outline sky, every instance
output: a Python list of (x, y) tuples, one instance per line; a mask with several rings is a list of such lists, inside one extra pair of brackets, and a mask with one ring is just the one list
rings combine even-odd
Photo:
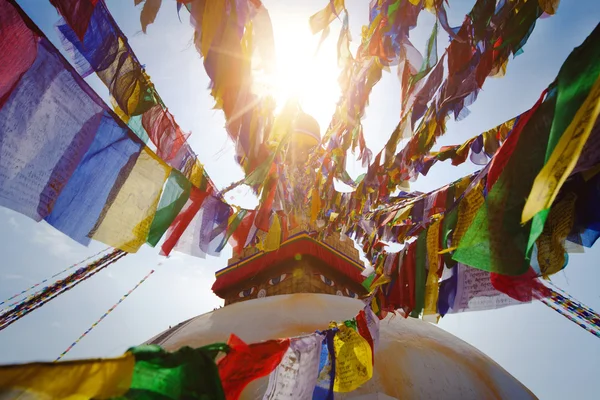
[[(228, 246), (219, 258), (200, 259), (176, 253), (169, 258), (160, 257), (158, 250), (145, 246), (137, 253), (132, 254), (0, 332), (0, 364), (53, 360), (152, 269), (154, 274), (68, 353), (66, 359), (115, 356), (184, 320), (212, 310), (224, 303), (210, 291), (215, 272), (227, 264), (232, 251)], [(538, 302), (502, 309), (449, 315), (440, 320), (439, 326), (476, 347), (496, 361), (542, 399), (597, 398), (597, 375), (600, 370), (600, 340), (544, 305)], [(179, 22), (174, 1), (165, 1), (155, 23), (143, 35), (139, 21), (140, 9), (130, 0), (106, 0), (109, 8), (166, 104), (184, 130), (192, 132), (189, 141), (218, 187), (224, 187), (243, 176), (233, 157), (233, 148), (225, 132), (222, 112), (213, 109), (214, 102), (207, 89), (209, 81), (192, 42), (193, 32), (184, 9)], [(522, 54), (509, 62), (506, 77), (499, 79), (488, 79), (466, 119), (448, 123), (447, 134), (439, 140), (436, 147), (460, 143), (513, 117), (530, 108), (553, 79), (571, 50), (582, 42), (600, 20), (600, 2), (596, 0), (563, 0), (556, 15), (539, 21)], [(340, 23), (333, 23), (330, 36), (315, 56), (319, 36), (311, 36), (307, 18), (326, 4), (326, 0), (314, 1), (264, 0), (273, 21), (279, 73), (271, 83), (277, 86), (277, 99), (283, 99), (287, 93), (300, 96), (304, 110), (316, 118), (324, 129), (333, 113), (338, 95), (335, 44)], [(38, 223), (5, 208), (0, 208), (0, 246), (3, 256), (0, 266), (0, 301), (106, 248), (102, 243), (94, 242), (85, 248), (42, 222)], [(374, 88), (363, 124), (368, 147), (375, 153), (381, 149), (398, 122), (400, 110), (399, 82), (393, 69)], [(553, 277), (555, 284), (592, 308), (600, 311), (599, 268), (600, 252), (597, 247), (571, 256), (568, 268)], [(446, 162), (436, 164), (427, 175), (410, 184), (412, 190), (429, 191), (476, 170), (469, 162), (457, 167)], [(47, 0), (18, 0), (21, 6), (60, 49), (53, 26), (59, 17)], [(354, 50), (359, 42), (361, 26), (367, 23), (368, 2), (364, 0), (347, 0)], [(414, 46), (423, 49), (434, 19), (424, 11), (411, 35)], [(459, 25), (473, 4), (472, 0), (451, 0), (448, 12), (451, 27)], [(227, 200), (250, 208), (257, 203), (246, 189), (240, 188), (227, 195)], [(108, 99), (106, 89), (95, 76), (86, 79), (104, 99)], [(438, 46), (440, 52), (448, 45), (448, 36), (440, 31)], [(348, 164), (349, 173), (355, 177), (362, 172), (359, 163)]]

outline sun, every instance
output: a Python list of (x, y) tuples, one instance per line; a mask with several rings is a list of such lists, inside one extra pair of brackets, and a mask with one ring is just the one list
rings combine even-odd
[(277, 111), (281, 109), (289, 99), (295, 99), (299, 101), (304, 111), (314, 117), (320, 123), (322, 131), (329, 123), (340, 95), (340, 89), (338, 83), (339, 69), (337, 63), (336, 34), (333, 28), (332, 33), (321, 45), (318, 51), (320, 34), (315, 35), (311, 33), (307, 22), (308, 18), (295, 17), (286, 15), (281, 18), (271, 15), (275, 40), (276, 65), (271, 68), (273, 72), (269, 73), (254, 74), (254, 83), (257, 94), (267, 94), (272, 96), (277, 104)]

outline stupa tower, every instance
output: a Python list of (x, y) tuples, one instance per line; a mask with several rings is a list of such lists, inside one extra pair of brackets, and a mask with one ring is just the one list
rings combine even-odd
[[(363, 265), (351, 239), (335, 234), (319, 240), (306, 220), (299, 223), (277, 250), (268, 252), (261, 250), (261, 237), (252, 245), (230, 259), (227, 266), (217, 272), (213, 291), (225, 301), (225, 307), (190, 319), (152, 338), (148, 343), (158, 344), (170, 351), (186, 346), (197, 347), (217, 342), (225, 342), (232, 332), (248, 343), (297, 336), (328, 328), (330, 322), (352, 319), (365, 305), (358, 297), (367, 293), (361, 285)], [(380, 322), (380, 338), (375, 353), (373, 378), (353, 392), (335, 394), (335, 399), (508, 399), (515, 400), (536, 398), (527, 388), (487, 356), (463, 341), (425, 321), (390, 314)], [(318, 125), (311, 117), (301, 113), (293, 125), (295, 140), (291, 167), (302, 165), (308, 154), (319, 142)], [(267, 387), (268, 376), (251, 382), (242, 393), (242, 399), (262, 399)]]

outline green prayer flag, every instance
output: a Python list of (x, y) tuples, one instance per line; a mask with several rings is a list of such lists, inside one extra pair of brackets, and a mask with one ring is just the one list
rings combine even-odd
[(114, 399), (142, 399), (146, 400), (191, 399), (209, 400), (225, 398), (215, 359), (220, 351), (228, 352), (228, 347), (224, 342), (195, 349), (184, 347), (175, 352), (170, 353), (155, 345), (144, 345), (135, 347), (129, 350), (135, 357), (136, 361), (130, 387), (124, 395)]
[[(449, 246), (448, 241), (451, 240), (453, 231), (456, 225), (458, 218), (458, 208), (454, 208), (450, 212), (446, 214), (442, 222), (442, 249), (446, 249), (456, 244), (449, 243), (451, 244)], [(442, 256), (445, 264), (448, 268), (452, 268), (456, 263), (452, 258), (451, 253), (444, 253)], [(454, 188), (455, 187), (451, 186), (452, 192), (454, 192)]]
[(146, 144), (150, 141), (150, 138), (142, 124), (142, 115), (137, 115), (129, 117), (128, 126), (138, 137), (140, 139)]
[(153, 220), (150, 229), (147, 239), (147, 243), (153, 247), (158, 243), (168, 228), (184, 206), (190, 196), (191, 184), (179, 171), (172, 169), (169, 177), (167, 181)]
[(531, 222), (521, 226), (521, 214), (527, 197), (537, 174), (543, 165), (548, 139), (556, 102), (556, 88), (550, 88), (546, 99), (533, 114), (521, 133), (516, 146), (500, 175), (461, 241), (452, 258), (459, 262), (483, 270), (508, 275), (520, 275), (526, 272), (530, 263), (530, 253), (527, 249)]
[(372, 283), (373, 282), (376, 275), (377, 274), (373, 273), (362, 282), (362, 286), (368, 291), (369, 291)]
[[(556, 82), (558, 91), (555, 111), (545, 156), (545, 163), (549, 159), (562, 136), (589, 94), (600, 73), (600, 46), (597, 42), (600, 38), (600, 28), (597, 27), (586, 39), (582, 45), (573, 50), (559, 71)], [(535, 242), (542, 232), (549, 213), (549, 209), (545, 209), (536, 214), (533, 219), (531, 232), (527, 249), (531, 250)]]

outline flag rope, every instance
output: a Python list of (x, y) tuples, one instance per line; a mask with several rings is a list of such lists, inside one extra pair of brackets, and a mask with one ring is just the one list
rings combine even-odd
[(152, 270), (142, 279), (130, 290), (123, 296), (119, 300), (119, 301), (110, 308), (94, 323), (76, 340), (63, 352), (58, 356), (54, 362), (58, 361), (63, 357), (84, 337), (92, 330), (120, 304), (135, 290), (153, 274), (155, 270)]

